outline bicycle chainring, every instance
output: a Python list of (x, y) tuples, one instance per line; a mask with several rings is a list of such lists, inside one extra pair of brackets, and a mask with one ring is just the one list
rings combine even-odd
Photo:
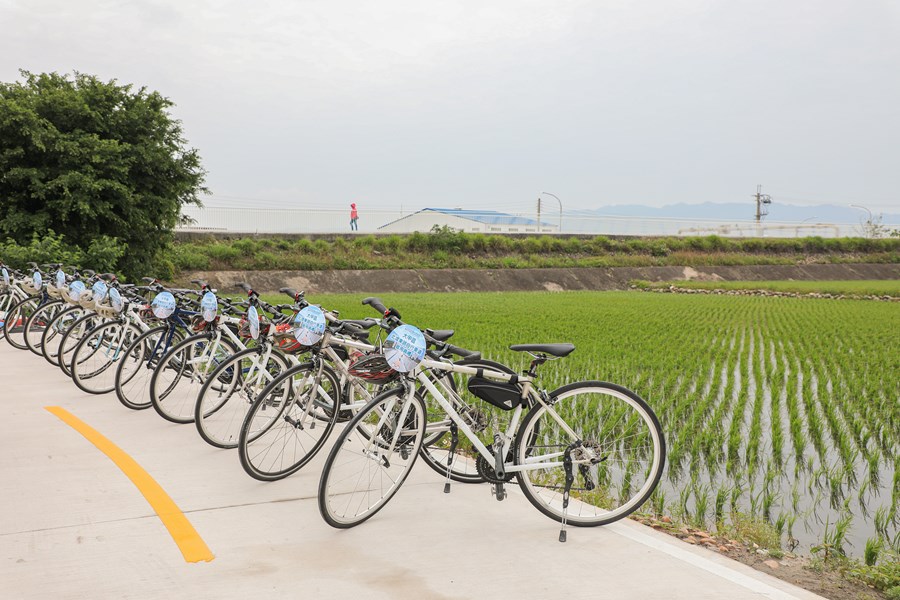
[[(502, 479), (498, 477), (494, 468), (479, 452), (476, 461), (476, 471), (482, 478), (491, 483), (504, 483), (509, 482), (515, 477), (514, 473), (506, 473)], [(506, 463), (511, 461), (511, 450), (507, 455)], [(492, 450), (492, 446), (487, 446), (488, 450)]]

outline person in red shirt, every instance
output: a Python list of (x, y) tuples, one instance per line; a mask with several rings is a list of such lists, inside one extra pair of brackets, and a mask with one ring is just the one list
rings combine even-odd
[(351, 206), (350, 217), (350, 226), (352, 231), (358, 231), (358, 226), (357, 222), (358, 220), (358, 213), (357, 208), (355, 203), (351, 203), (350, 208)]

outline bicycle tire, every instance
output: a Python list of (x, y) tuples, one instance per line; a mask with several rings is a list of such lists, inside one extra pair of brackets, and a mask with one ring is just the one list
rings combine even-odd
[(288, 369), (268, 385), (250, 407), (241, 426), (238, 447), (240, 462), (247, 474), (260, 481), (274, 481), (282, 479), (300, 470), (319, 452), (333, 429), (340, 406), (341, 389), (339, 379), (327, 365), (322, 365), (322, 378), (316, 381), (318, 366), (310, 361)]
[(42, 341), (44, 332), (58, 312), (61, 312), (67, 306), (62, 300), (55, 300), (46, 303), (38, 307), (29, 318), (26, 324), (24, 334), (24, 340), (27, 348), (36, 355), (42, 355), (40, 347)]
[[(115, 384), (116, 396), (121, 403), (128, 408), (135, 410), (149, 409), (152, 405), (149, 393), (149, 382), (155, 366), (163, 356), (150, 356), (155, 352), (162, 353), (162, 349), (156, 347), (160, 335), (168, 334), (168, 325), (160, 325), (142, 333), (126, 351), (124, 356), (118, 363), (116, 369)], [(178, 335), (177, 330), (174, 335)]]
[(414, 466), (424, 437), (427, 418), (425, 404), (419, 395), (408, 393), (405, 387), (395, 387), (380, 394), (355, 416), (340, 433), (325, 462), (318, 489), (318, 502), (320, 513), (327, 524), (337, 528), (349, 528), (360, 524), (378, 513), (399, 490)]
[[(80, 390), (93, 394), (102, 394), (112, 392), (115, 388), (115, 370), (111, 367), (122, 358), (127, 349), (140, 334), (140, 330), (135, 324), (115, 320), (102, 323), (86, 334), (81, 340), (73, 353), (70, 365), (73, 381)], [(86, 357), (81, 356), (85, 350), (96, 339), (97, 347)], [(103, 344), (108, 344), (101, 350)]]
[[(658, 419), (648, 404), (635, 393), (619, 385), (597, 381), (583, 381), (564, 386), (550, 393), (553, 409), (579, 437), (585, 448), (572, 450), (575, 464), (593, 457), (597, 462), (584, 468), (573, 466), (575, 481), (570, 493), (569, 507), (565, 517), (568, 524), (584, 527), (604, 525), (624, 518), (639, 508), (652, 494), (662, 475), (665, 461), (665, 440)], [(516, 436), (515, 463), (521, 465), (528, 460), (534, 461), (538, 453), (552, 447), (547, 459), (558, 463), (563, 463), (562, 450), (574, 440), (561, 429), (545, 406), (538, 404), (531, 410), (523, 421)], [(550, 468), (518, 471), (517, 478), (522, 492), (539, 511), (557, 521), (562, 521), (564, 512), (562, 505), (565, 471), (561, 465)], [(636, 471), (644, 464), (643, 473)]]
[(4, 336), (9, 344), (15, 348), (21, 350), (26, 350), (27, 346), (25, 342), (24, 335), (25, 328), (28, 319), (39, 306), (40, 296), (34, 295), (25, 298), (14, 304), (7, 312), (4, 318), (3, 328)]
[[(149, 388), (151, 403), (157, 414), (169, 421), (178, 424), (186, 424), (194, 421), (194, 412), (199, 390), (194, 384), (198, 383), (202, 386), (207, 373), (212, 373), (220, 363), (234, 355), (238, 350), (232, 341), (223, 337), (219, 339), (215, 357), (204, 361), (205, 352), (198, 359), (193, 356), (198, 344), (205, 344), (204, 348), (208, 348), (209, 342), (216, 337), (212, 332), (188, 337), (172, 346), (171, 350), (158, 362), (150, 380)], [(198, 364), (192, 364), (196, 360), (200, 360)]]
[(71, 378), (71, 363), (74, 352), (80, 342), (86, 335), (103, 321), (99, 315), (91, 311), (86, 311), (86, 313), (67, 330), (60, 343), (58, 358), (59, 367), (67, 376)]
[(261, 389), (248, 390), (243, 382), (254, 375), (245, 373), (242, 368), (236, 369), (235, 364), (254, 354), (260, 354), (259, 348), (249, 348), (236, 353), (216, 368), (205, 381), (197, 397), (194, 409), (194, 422), (201, 438), (212, 446), (223, 449), (232, 449), (238, 446), (241, 427), (253, 402), (262, 395), (272, 382), (290, 369), (287, 359), (279, 353), (273, 353), (269, 360), (281, 360), (284, 364), (282, 370)]
[(40, 346), (41, 354), (50, 364), (59, 367), (59, 360), (58, 353), (61, 342), (65, 334), (74, 323), (84, 315), (86, 311), (84, 308), (77, 306), (71, 306), (58, 313), (43, 332)]

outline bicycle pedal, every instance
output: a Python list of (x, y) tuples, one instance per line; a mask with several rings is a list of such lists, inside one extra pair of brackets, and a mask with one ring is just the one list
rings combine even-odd
[(567, 541), (567, 533), (564, 529), (559, 532), (559, 542), (564, 543)]
[(445, 494), (449, 494), (450, 492), (451, 484), (449, 483), (445, 483), (444, 488), (444, 492)]

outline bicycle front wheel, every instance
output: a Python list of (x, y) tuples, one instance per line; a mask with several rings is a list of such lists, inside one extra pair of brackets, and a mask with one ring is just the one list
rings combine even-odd
[(115, 365), (123, 356), (127, 349), (140, 334), (140, 330), (133, 324), (119, 321), (108, 321), (91, 330), (81, 339), (72, 356), (71, 365), (72, 378), (77, 387), (88, 393), (101, 394), (113, 391), (115, 387)]
[(205, 381), (217, 367), (234, 355), (237, 349), (230, 340), (219, 338), (210, 333), (190, 337), (178, 343), (159, 362), (151, 378), (149, 388), (152, 405), (158, 414), (168, 421), (179, 424), (191, 423), (194, 419), (194, 410), (199, 393)]
[[(577, 526), (597, 526), (617, 521), (638, 509), (653, 492), (663, 472), (665, 452), (665, 442), (658, 419), (646, 402), (633, 392), (618, 385), (596, 381), (587, 381), (566, 385), (549, 394), (555, 402), (551, 406), (537, 405), (527, 415), (517, 434), (515, 464), (531, 467), (517, 472), (517, 479), (524, 494), (537, 509), (554, 520), (561, 521), (565, 513), (567, 523)], [(562, 508), (566, 476), (563, 459), (568, 450), (572, 462), (571, 471), (574, 476), (567, 512)]]
[(295, 366), (274, 379), (260, 394), (250, 407), (242, 424), (238, 444), (240, 462), (249, 476), (262, 481), (276, 481), (297, 472), (317, 454), (333, 429), (340, 406), (341, 388), (338, 378), (328, 366), (321, 366), (321, 377), (318, 372), (319, 366), (310, 362)]
[(26, 323), (24, 335), (24, 341), (29, 350), (38, 355), (41, 355), (41, 346), (43, 335), (49, 324), (55, 317), (58, 314), (68, 306), (61, 301), (51, 301), (37, 308)]
[(401, 387), (391, 389), (377, 396), (351, 420), (339, 436), (326, 461), (319, 484), (318, 501), (320, 512), (326, 522), (335, 528), (350, 528), (363, 522), (380, 511), (399, 489), (409, 474), (422, 446), (427, 420), (425, 405), (421, 397)]
[(20, 301), (9, 309), (4, 318), (3, 329), (6, 340), (14, 347), (21, 350), (27, 349), (25, 338), (25, 328), (30, 317), (40, 306), (40, 296), (31, 296)]
[(216, 447), (226, 449), (237, 447), (242, 425), (253, 402), (264, 393), (269, 384), (288, 368), (287, 360), (281, 353), (273, 352), (266, 359), (264, 349), (257, 347), (237, 352), (219, 365), (204, 381), (193, 407), (194, 422), (201, 437), (208, 443)]

